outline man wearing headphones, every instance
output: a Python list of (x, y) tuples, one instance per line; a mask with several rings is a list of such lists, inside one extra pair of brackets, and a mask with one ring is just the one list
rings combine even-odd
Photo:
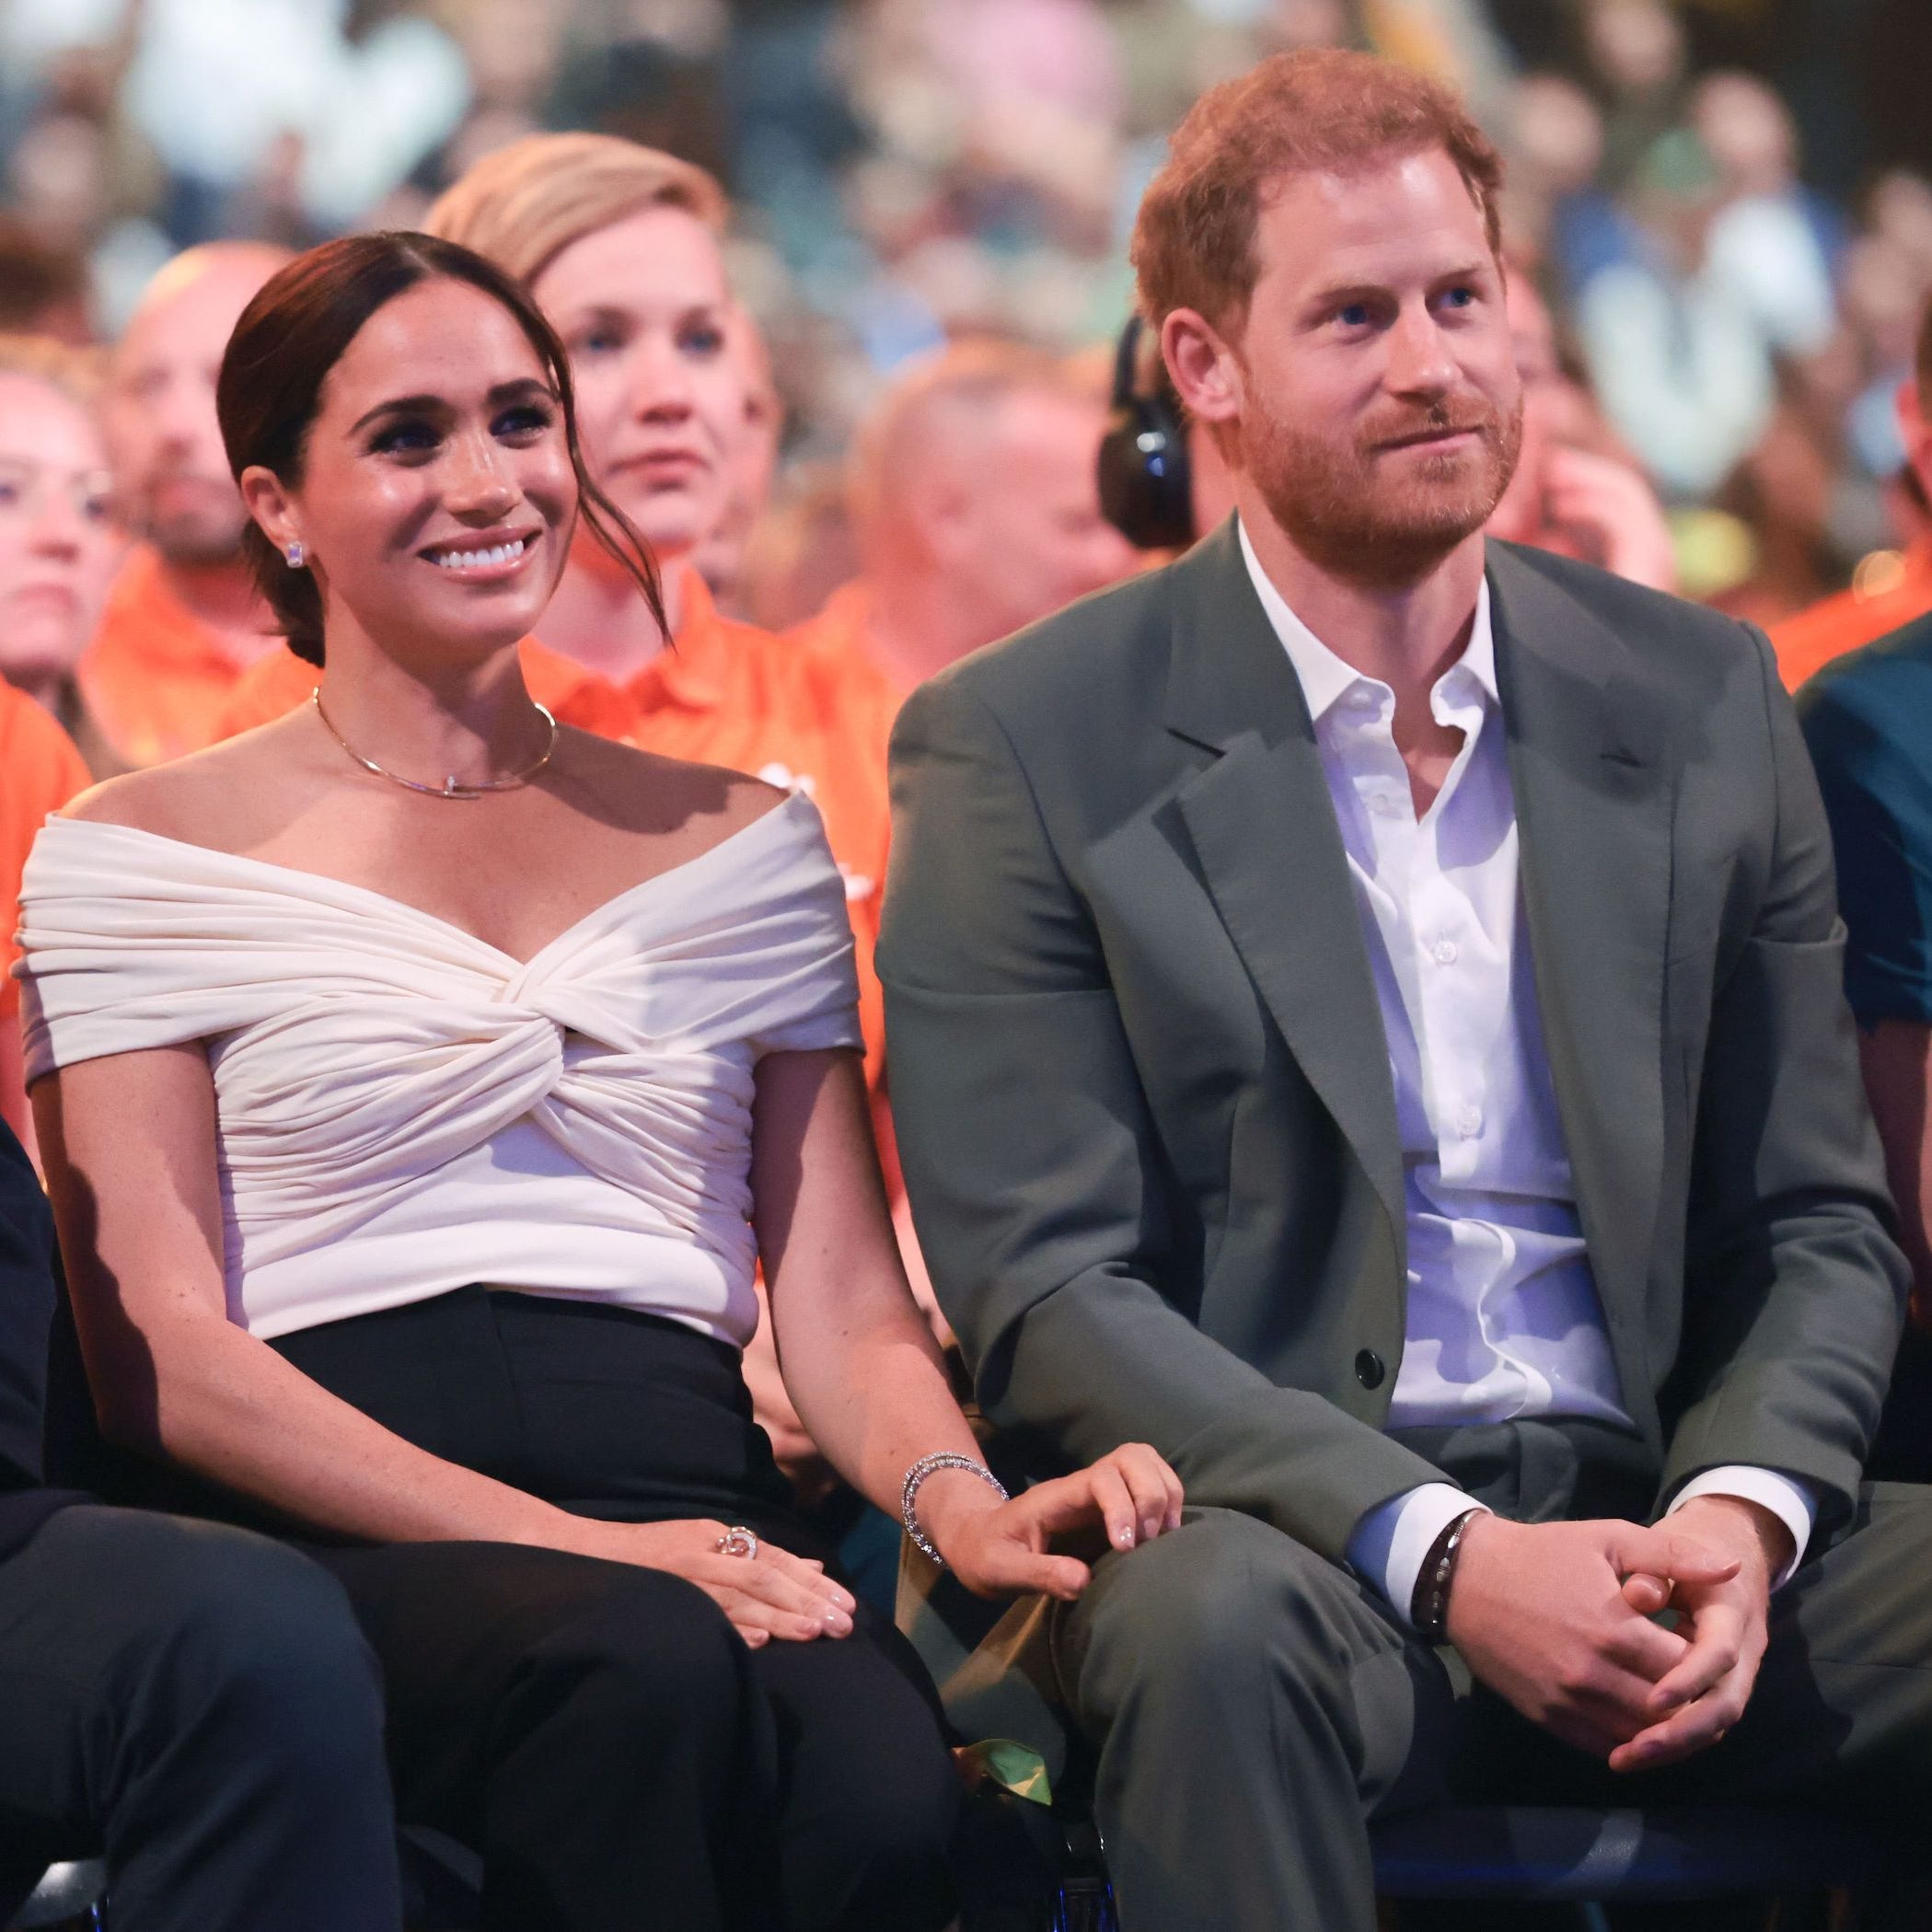
[[(1487, 528), (1491, 536), (1591, 561), (1631, 582), (1666, 592), (1678, 588), (1672, 534), (1663, 510), (1647, 479), (1625, 453), (1606, 446), (1613, 440), (1591, 399), (1559, 365), (1556, 329), (1527, 271), (1511, 275), (1507, 295), (1511, 332), (1525, 398), (1523, 445), (1518, 469)], [(1138, 549), (1177, 553), (1222, 522), (1235, 506), (1232, 483), (1215, 441), (1186, 415), (1161, 357), (1135, 315), (1118, 339), (1107, 428), (1099, 448), (1098, 482), (1105, 515)]]

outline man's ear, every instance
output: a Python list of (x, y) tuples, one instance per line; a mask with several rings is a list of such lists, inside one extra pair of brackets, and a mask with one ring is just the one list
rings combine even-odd
[(260, 466), (251, 466), (243, 470), (239, 482), (239, 491), (247, 511), (278, 550), (286, 551), (291, 544), (304, 540), (292, 502), (279, 479), (272, 470)]
[(1221, 425), (1238, 420), (1243, 407), (1242, 373), (1238, 356), (1214, 326), (1195, 309), (1176, 308), (1163, 319), (1161, 336), (1162, 353), (1174, 388), (1191, 417), (1204, 423)]

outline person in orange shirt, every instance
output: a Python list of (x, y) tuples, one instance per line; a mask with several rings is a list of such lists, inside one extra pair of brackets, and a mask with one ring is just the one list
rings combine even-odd
[(33, 1142), (24, 1088), (18, 987), (10, 972), (20, 953), (16, 942), (21, 875), (32, 843), (45, 821), (93, 781), (77, 748), (50, 714), (25, 692), (0, 681), (0, 1115), (31, 1151)]
[(277, 646), (240, 553), (245, 511), (226, 467), (215, 418), (214, 379), (227, 339), (243, 308), (287, 254), (258, 243), (220, 243), (189, 250), (168, 264), (152, 282), (112, 353), (103, 418), (118, 514), (143, 541), (127, 559), (113, 586), (102, 623), (78, 670), (83, 699), (121, 758), (136, 766), (160, 762), (213, 742), (217, 713), (245, 666)]
[(1101, 512), (1095, 461), (1106, 420), (1105, 402), (1074, 372), (1045, 352), (1002, 341), (965, 340), (918, 364), (889, 388), (854, 438), (848, 488), (862, 563), (861, 576), (836, 593), (821, 613), (791, 631), (816, 668), (849, 693), (846, 701), (882, 750), (899, 703), (914, 687), (956, 660), (1131, 573), (1140, 557)]
[(82, 652), (91, 639), (126, 545), (111, 516), (111, 488), (97, 414), (98, 387), (93, 359), (49, 338), (0, 336), (0, 677), (35, 700), (74, 738), (95, 778), (106, 777), (121, 769), (80, 698), (75, 672)]
[[(1852, 588), (1830, 597), (1773, 627), (1769, 633), (1784, 685), (1794, 692), (1827, 662), (1872, 642), (1932, 610), (1932, 522), (1915, 507), (1913, 513), (1916, 526), (1905, 547), (1893, 558), (1872, 560)], [(1918, 486), (1919, 506), (1932, 496), (1932, 305), (1928, 305), (1916, 343), (1914, 376), (1900, 387), (1897, 404), (1910, 473)]]

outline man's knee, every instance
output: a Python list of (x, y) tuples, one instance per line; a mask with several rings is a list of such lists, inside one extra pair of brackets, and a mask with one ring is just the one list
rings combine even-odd
[(1263, 1671), (1277, 1675), (1319, 1662), (1322, 1649), (1332, 1645), (1336, 1614), (1355, 1586), (1338, 1568), (1255, 1518), (1212, 1510), (1132, 1553), (1109, 1557), (1070, 1620), (1082, 1629), (1074, 1648), (1111, 1675), (1223, 1690), (1255, 1683)]

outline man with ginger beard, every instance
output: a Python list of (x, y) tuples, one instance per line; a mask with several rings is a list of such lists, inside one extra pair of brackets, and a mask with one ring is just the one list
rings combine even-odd
[(119, 515), (143, 541), (122, 565), (94, 642), (78, 669), (83, 700), (119, 754), (136, 766), (160, 762), (214, 742), (218, 716), (233, 687), (250, 664), (280, 646), (241, 558), (240, 540), (247, 518), (222, 448), (214, 401), (214, 377), (233, 326), (249, 300), (287, 257), (285, 251), (254, 242), (198, 247), (175, 259), (155, 277), (113, 352), (102, 413)]
[(1185, 1527), (1126, 1558), (1104, 1555), (1079, 1602), (1036, 1611), (1037, 1672), (1098, 1755), (1094, 1793), (1125, 1932), (1366, 1932), (1375, 1922), (1367, 1821), (1445, 1796), (1611, 1804), (1850, 1799), (1915, 1809), (1932, 1775), (1932, 1514), (1923, 1490), (1860, 1480), (1899, 1330), (1905, 1280), (1843, 998), (1829, 843), (1805, 755), (1763, 634), (1576, 561), (1484, 538), (1519, 454), (1521, 408), (1498, 247), (1499, 157), (1446, 89), (1364, 55), (1285, 54), (1201, 98), (1142, 202), (1133, 247), (1142, 301), (1184, 405), (1222, 445), (1239, 515), (1182, 558), (950, 669), (908, 700), (893, 735), (894, 852), (880, 951), (900, 1151), (922, 1249), (989, 1417), (1023, 1463), (1078, 1461), (1130, 1436), (1155, 1443), (1186, 1484)]

